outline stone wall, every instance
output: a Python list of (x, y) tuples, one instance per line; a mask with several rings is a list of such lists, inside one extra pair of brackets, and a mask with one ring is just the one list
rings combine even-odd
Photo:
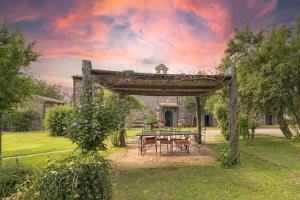
[(27, 102), (30, 108), (36, 112), (38, 113), (38, 117), (36, 121), (35, 121), (33, 126), (33, 130), (42, 130), (44, 129), (43, 122), (45, 118), (45, 113), (46, 115), (47, 110), (55, 106), (60, 105), (54, 102), (45, 102), (44, 100), (37, 98), (32, 98), (34, 99), (29, 99)]

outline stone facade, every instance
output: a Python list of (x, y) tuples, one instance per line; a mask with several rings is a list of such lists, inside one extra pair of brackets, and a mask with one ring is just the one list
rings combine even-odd
[(53, 107), (59, 105), (65, 104), (65, 102), (58, 100), (46, 97), (36, 95), (32, 98), (27, 100), (27, 104), (29, 105), (31, 109), (38, 113), (38, 119), (34, 122), (33, 129), (36, 130), (42, 130), (43, 128), (43, 121), (45, 117), (45, 115), (48, 109)]
[[(185, 108), (184, 103), (187, 97), (173, 96), (135, 96), (140, 99), (151, 112), (156, 115), (160, 122), (161, 127), (162, 126), (172, 127), (183, 126), (187, 127), (192, 126), (196, 126), (196, 110), (189, 109)], [(202, 114), (202, 126), (212, 127), (217, 126), (217, 122), (211, 113), (206, 112)], [(146, 117), (145, 113), (141, 112), (134, 112), (132, 121), (145, 121)]]

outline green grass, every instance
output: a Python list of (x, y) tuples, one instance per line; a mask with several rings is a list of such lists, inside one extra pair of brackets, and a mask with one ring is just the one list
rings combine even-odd
[(277, 124), (273, 125), (262, 125), (257, 127), (258, 129), (261, 128), (265, 129), (272, 128), (270, 129), (275, 128), (279, 128), (279, 125)]
[[(73, 152), (65, 152), (63, 153), (58, 153), (46, 155), (41, 155), (29, 157), (25, 157), (19, 158), (17, 159), (19, 163), (20, 164), (26, 167), (35, 168), (40, 168), (42, 167), (49, 162), (53, 160), (65, 158)], [(11, 159), (7, 160), (3, 160), (4, 163), (9, 164), (16, 164), (16, 159)]]
[[(241, 141), (241, 156), (242, 162), (241, 166), (228, 169), (222, 168), (217, 164), (213, 166), (186, 166), (170, 167), (150, 169), (145, 168), (116, 171), (113, 176), (114, 182), (114, 191), (115, 199), (121, 200), (130, 199), (172, 200), (189, 199), (260, 199), (300, 199), (300, 143), (288, 141), (286, 139), (266, 136), (256, 136), (252, 145), (247, 146)], [(33, 132), (29, 133), (8, 133), (4, 135), (4, 156), (25, 155), (36, 153), (68, 149), (74, 149), (75, 147), (69, 140), (62, 137), (50, 137), (47, 132)], [(20, 158), (17, 161), (25, 166), (34, 168), (43, 166), (52, 160), (66, 157), (73, 152), (55, 153), (54, 154)], [(105, 156), (117, 150), (108, 142), (108, 149), (104, 154)], [(134, 135), (138, 133), (143, 129), (128, 129), (127, 134)], [(211, 149), (216, 150), (220, 144), (208, 145)], [(15, 159), (10, 160), (4, 160), (5, 163), (16, 163)]]
[(56, 151), (73, 149), (76, 147), (69, 139), (62, 137), (53, 137), (49, 135), (47, 131), (35, 131), (33, 132), (21, 132), (5, 133), (3, 136), (3, 157), (18, 156), (23, 155), (27, 155), (39, 153), (43, 153), (52, 151)]
[[(276, 138), (264, 136), (257, 136), (252, 146), (245, 146), (242, 142), (242, 162), (241, 166), (228, 169), (221, 168), (219, 165), (211, 166), (185, 166), (164, 168), (148, 169), (133, 169), (116, 173), (114, 189), (115, 193), (115, 199), (121, 200), (130, 199), (137, 199), (141, 200), (146, 199), (156, 200), (157, 199), (167, 200), (194, 199), (251, 199), (300, 199), (300, 143), (289, 142), (282, 138)], [(211, 145), (210, 148), (217, 149), (218, 145)]]

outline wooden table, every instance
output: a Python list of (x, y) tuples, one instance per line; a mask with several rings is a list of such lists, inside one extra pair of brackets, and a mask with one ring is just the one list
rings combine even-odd
[[(187, 139), (191, 137), (192, 136), (197, 136), (198, 134), (199, 133), (195, 133), (188, 131), (177, 131), (173, 132), (157, 132), (159, 133), (154, 132), (142, 133), (136, 134), (137, 137), (139, 137), (140, 143), (140, 151), (142, 156), (143, 146), (143, 139), (149, 137), (155, 137), (155, 139), (159, 138), (160, 137), (170, 137), (172, 138), (178, 136), (182, 136)], [(172, 140), (174, 140), (173, 138)]]

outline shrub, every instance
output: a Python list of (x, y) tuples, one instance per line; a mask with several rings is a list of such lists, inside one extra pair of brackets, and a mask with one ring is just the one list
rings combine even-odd
[(55, 136), (62, 136), (67, 134), (67, 128), (68, 120), (74, 108), (68, 105), (59, 105), (61, 106), (56, 106), (51, 108), (46, 112), (44, 124), (45, 124), (46, 129), (49, 129), (50, 133), (50, 135)]
[(215, 107), (215, 114), (218, 122), (218, 126), (221, 128), (221, 132), (225, 139), (228, 140), (229, 140), (229, 122), (226, 108), (224, 106), (220, 105)]
[(31, 173), (31, 171), (23, 166), (17, 163), (16, 164), (14, 163), (8, 162), (10, 163), (2, 163), (1, 167), (0, 168), (0, 196), (4, 197), (8, 197), (9, 196), (16, 191), (15, 185), (19, 184), (24, 181), (27, 175)]
[(233, 161), (231, 151), (229, 145), (226, 143), (222, 143), (218, 150), (217, 160), (220, 161), (222, 167), (229, 167), (233, 166), (232, 159)]
[(96, 154), (74, 155), (62, 160), (55, 161), (47, 165), (44, 170), (43, 170), (29, 181), (25, 182), (18, 190), (18, 192), (14, 195), (13, 199), (40, 199), (44, 200), (63, 199), (86, 200), (93, 199), (108, 200), (112, 199), (112, 186), (110, 172), (110, 166), (109, 162), (99, 155), (95, 153)]
[(113, 146), (118, 147), (120, 146), (119, 134), (118, 131), (116, 131), (112, 133), (111, 132), (110, 139)]
[(153, 130), (153, 128), (154, 124), (158, 123), (158, 121), (156, 117), (152, 114), (149, 114), (147, 117), (147, 125), (150, 125), (151, 126), (151, 130)]
[(90, 103), (85, 105), (81, 107), (77, 107), (73, 113), (68, 127), (68, 136), (72, 142), (76, 143), (82, 151), (88, 151), (105, 150), (106, 148), (104, 141), (110, 134), (117, 131), (120, 119), (119, 113), (120, 111), (116, 102), (118, 100), (109, 98), (103, 99), (101, 97), (97, 98), (95, 97)]
[(11, 112), (4, 115), (4, 119), (3, 120), (5, 129), (13, 131), (28, 131), (33, 130), (34, 126), (34, 122), (38, 119), (38, 114), (36, 111), (30, 110), (26, 110), (22, 111), (11, 111)]
[(253, 120), (247, 117), (242, 116), (240, 115), (238, 120), (239, 120), (238, 124), (239, 128), (239, 134), (243, 136), (243, 140), (245, 141), (247, 145), (251, 144), (253, 139), (254, 139), (254, 135), (256, 127), (256, 122)]

